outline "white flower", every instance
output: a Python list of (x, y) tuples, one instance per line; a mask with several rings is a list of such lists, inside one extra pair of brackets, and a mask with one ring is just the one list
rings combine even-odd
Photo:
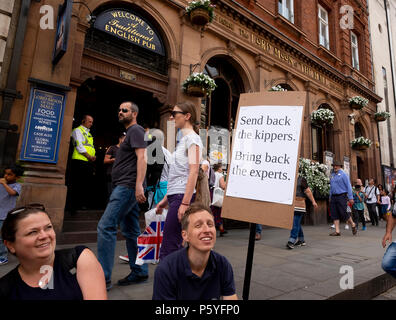
[(311, 121), (316, 122), (325, 122), (329, 124), (333, 124), (334, 120), (334, 112), (328, 109), (319, 109), (317, 110), (312, 112), (311, 115)]
[(358, 137), (358, 138), (353, 139), (350, 143), (352, 147), (360, 145), (365, 145), (369, 147), (371, 146), (372, 142), (370, 139), (362, 137)]
[(354, 103), (362, 107), (364, 107), (368, 105), (369, 100), (364, 98), (360, 96), (355, 96), (351, 98), (347, 101), (351, 104), (352, 103)]

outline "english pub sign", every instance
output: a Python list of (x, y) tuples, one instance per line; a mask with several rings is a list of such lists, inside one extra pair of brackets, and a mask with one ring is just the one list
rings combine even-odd
[(29, 103), (28, 112), (23, 139), (20, 159), (24, 161), (29, 161), (51, 163), (56, 163), (58, 158), (58, 152), (60, 139), (61, 135), (65, 102), (65, 93), (44, 89), (36, 88), (32, 88)]
[(160, 55), (165, 55), (164, 47), (160, 37), (153, 27), (146, 20), (135, 13), (124, 9), (110, 9), (99, 14), (95, 21), (94, 27), (97, 29), (133, 44), (151, 51)]

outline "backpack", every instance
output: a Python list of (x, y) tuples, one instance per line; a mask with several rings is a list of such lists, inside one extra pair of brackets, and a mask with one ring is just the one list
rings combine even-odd
[[(64, 249), (56, 251), (57, 260), (60, 264), (65, 272), (72, 272), (73, 274), (73, 269), (76, 268), (78, 259), (77, 254), (76, 248), (70, 248), (68, 249)], [(19, 277), (17, 267), (0, 279), (0, 300), (9, 300), (12, 290), (15, 286)]]

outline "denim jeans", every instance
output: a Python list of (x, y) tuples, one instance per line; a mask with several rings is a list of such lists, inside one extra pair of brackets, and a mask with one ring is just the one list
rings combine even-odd
[(256, 233), (261, 234), (262, 232), (262, 225), (260, 224), (256, 224)]
[(304, 213), (296, 211), (294, 213), (293, 222), (293, 226), (291, 231), (290, 234), (289, 242), (295, 243), (297, 240), (298, 238), (300, 241), (304, 241), (304, 236), (303, 231), (301, 225), (301, 221)]
[[(3, 239), (1, 237), (1, 232), (0, 233), (0, 259), (7, 259), (8, 255), (8, 251), (6, 247), (3, 242)], [(2, 227), (4, 220), (0, 220), (0, 232), (2, 228)]]
[(392, 242), (387, 249), (383, 257), (382, 262), (382, 266), (383, 270), (390, 274), (392, 276), (396, 278), (396, 243)]
[(130, 269), (136, 274), (142, 276), (148, 275), (148, 266), (145, 264), (141, 266), (135, 264), (137, 252), (137, 238), (140, 234), (139, 215), (140, 210), (135, 195), (135, 189), (130, 188), (123, 186), (116, 186), (113, 190), (104, 213), (99, 222), (97, 227), (98, 237), (98, 259), (101, 264), (104, 271), (106, 281), (110, 281), (113, 268), (117, 233), (117, 228), (119, 224), (123, 235), (126, 239), (126, 245), (129, 259)]

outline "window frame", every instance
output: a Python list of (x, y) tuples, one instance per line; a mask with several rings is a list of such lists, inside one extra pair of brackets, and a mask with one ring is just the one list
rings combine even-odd
[[(289, 21), (294, 24), (294, 0), (278, 0), (278, 13), (283, 16), (283, 17)], [(287, 3), (291, 4), (290, 5), (290, 8), (287, 8)], [(288, 15), (288, 14), (290, 14), (289, 18)]]
[[(328, 50), (330, 50), (330, 46), (329, 29), (329, 12), (324, 7), (319, 4), (318, 7), (318, 17), (319, 37), (319, 44), (326, 48)], [(325, 44), (324, 44), (321, 42), (323, 37), (322, 32), (322, 24), (326, 26), (326, 32), (324, 40), (325, 40)], [(326, 13), (326, 15), (327, 21), (322, 18), (321, 14), (321, 10)]]
[[(351, 31), (351, 37), (350, 35), (351, 45), (351, 57), (352, 67), (357, 70), (360, 71), (359, 46), (359, 38), (356, 33), (355, 33)], [(354, 43), (353, 38), (357, 39), (356, 40), (356, 43)], [(356, 64), (357, 61), (357, 66)]]

